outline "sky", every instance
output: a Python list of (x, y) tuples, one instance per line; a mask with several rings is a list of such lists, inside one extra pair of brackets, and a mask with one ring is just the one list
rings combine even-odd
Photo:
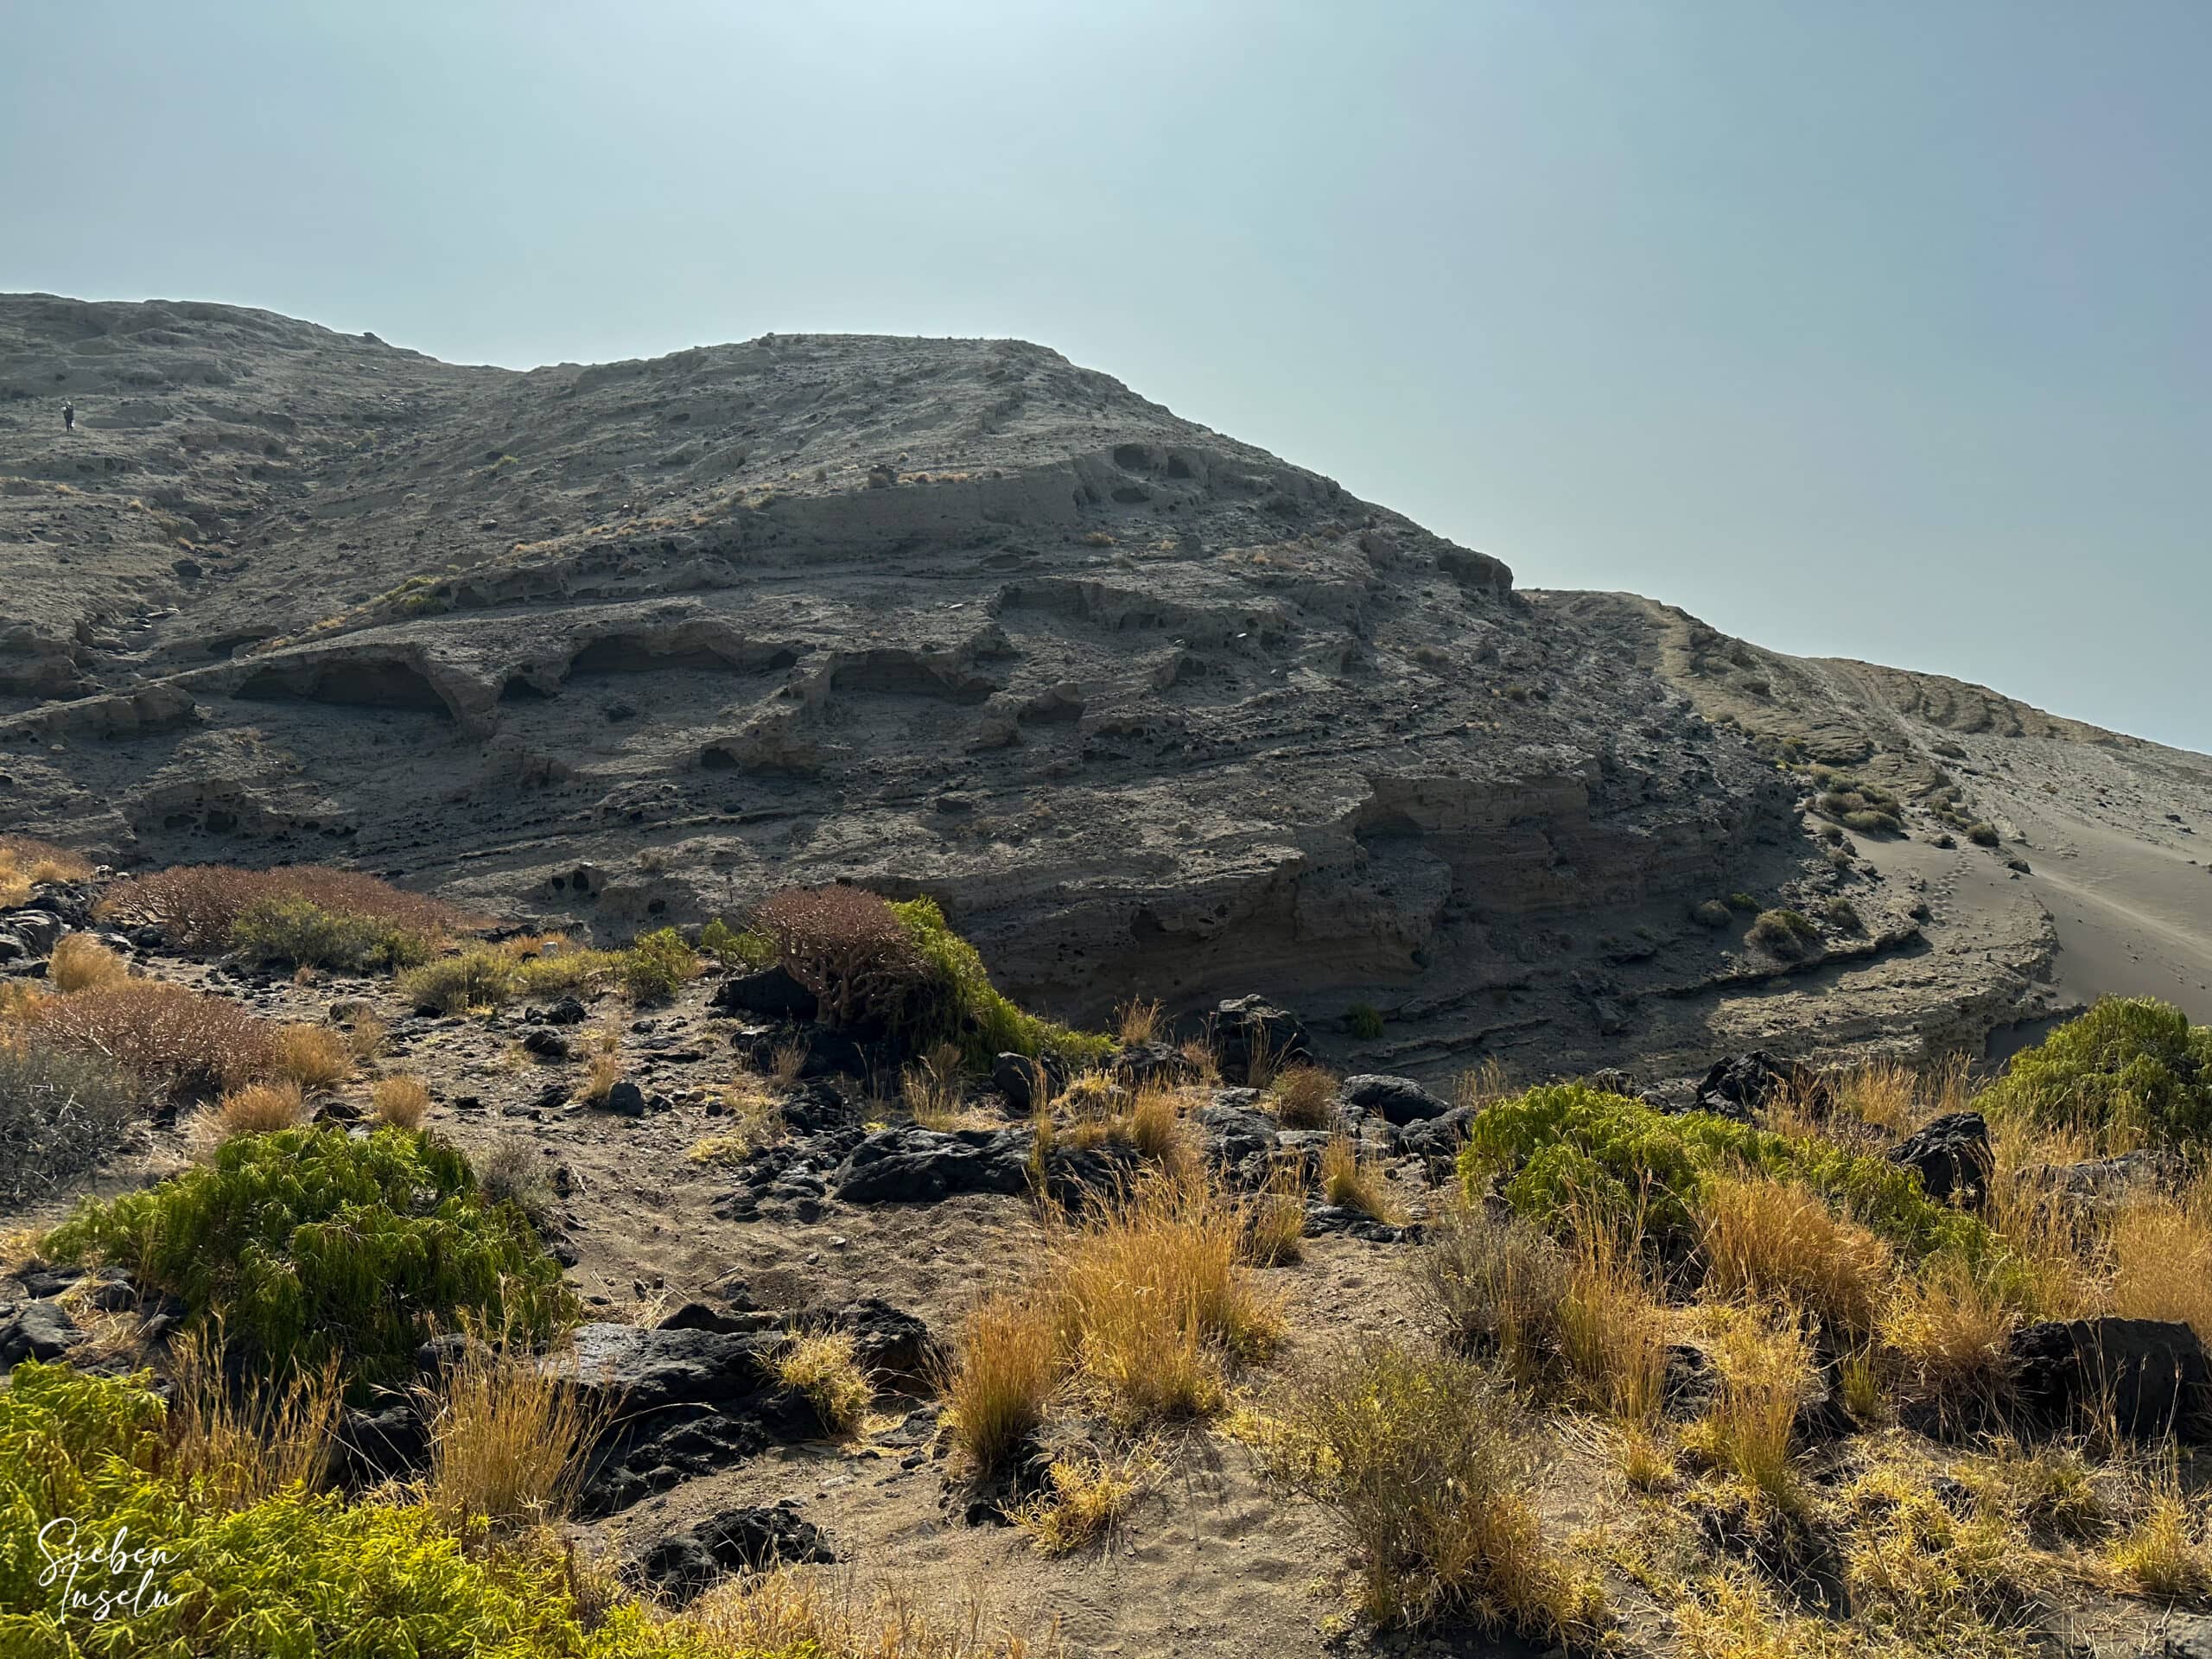
[(845, 331), (1028, 338), (1512, 564), (1522, 587), (1625, 588), (1668, 601), (1763, 645), (1949, 673), (2113, 728), (2209, 751), (2212, 747), (2212, 6), (2202, 0), (1864, 0), (1827, 6), (1745, 0), (1001, 3), (988, 0), (745, 5), (728, 0), (172, 3), (8, 0), (0, 73), (0, 289), (250, 303), (458, 360), (513, 365), (638, 357), (773, 332)]

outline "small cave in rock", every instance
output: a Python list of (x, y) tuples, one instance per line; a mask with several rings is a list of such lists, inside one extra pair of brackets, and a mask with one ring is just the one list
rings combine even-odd
[(743, 765), (737, 756), (721, 745), (709, 745), (701, 751), (698, 765), (705, 771), (727, 771), (738, 769)]
[(838, 668), (830, 679), (832, 691), (934, 699), (964, 704), (981, 703), (995, 690), (988, 680), (956, 670), (950, 663), (939, 666), (906, 651), (869, 652), (860, 660)]
[(573, 657), (566, 671), (569, 677), (608, 674), (643, 673), (677, 670), (728, 672), (731, 664), (717, 652), (700, 646), (667, 650), (658, 649), (651, 636), (613, 634), (594, 639)]
[(240, 699), (270, 701), (299, 700), (353, 706), (428, 712), (449, 719), (452, 710), (425, 674), (410, 664), (390, 659), (352, 659), (309, 664), (272, 665), (258, 671), (241, 683), (233, 695)]
[(1122, 444), (1113, 449), (1112, 455), (1115, 465), (1127, 470), (1137, 471), (1148, 470), (1154, 463), (1152, 454), (1147, 447), (1139, 444)]
[(516, 702), (548, 700), (552, 695), (525, 675), (511, 675), (503, 684), (499, 700), (503, 702)]

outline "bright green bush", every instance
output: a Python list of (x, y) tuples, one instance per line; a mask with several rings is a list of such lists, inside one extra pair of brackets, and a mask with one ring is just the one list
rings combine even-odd
[(334, 911), (302, 897), (269, 897), (251, 903), (230, 925), (230, 944), (258, 961), (281, 961), (346, 972), (390, 971), (425, 963), (432, 951), (427, 935), (372, 915)]
[(574, 1319), (574, 1304), (527, 1220), (510, 1205), (486, 1205), (463, 1154), (436, 1138), (386, 1128), (358, 1141), (336, 1129), (304, 1128), (237, 1138), (221, 1146), (211, 1165), (191, 1167), (147, 1191), (86, 1205), (45, 1240), (46, 1253), (63, 1262), (95, 1255), (131, 1268), (142, 1283), (181, 1296), (195, 1319), (219, 1320), (224, 1337), (261, 1372), (282, 1376), (340, 1353), (353, 1391), (407, 1378), (417, 1345), (467, 1315), (518, 1335), (541, 1338)]
[(1685, 1244), (1694, 1236), (1694, 1216), (1703, 1181), (1712, 1173), (1752, 1173), (1803, 1185), (1914, 1256), (1950, 1247), (1977, 1261), (1987, 1254), (1990, 1236), (1976, 1219), (1926, 1198), (1916, 1172), (1819, 1140), (1787, 1138), (1706, 1112), (1665, 1115), (1637, 1101), (1571, 1084), (1537, 1087), (1476, 1116), (1458, 1167), (1469, 1195), (1478, 1198), (1494, 1174), (1506, 1177), (1503, 1195), (1516, 1211), (1554, 1230), (1565, 1230), (1578, 1208), (1622, 1219), (1642, 1212), (1647, 1230), (1663, 1244)]
[(697, 949), (725, 965), (758, 970), (770, 966), (778, 959), (774, 941), (755, 929), (739, 932), (717, 916), (702, 927)]
[(1773, 908), (1760, 912), (1745, 937), (1748, 943), (1763, 947), (1783, 960), (1795, 960), (1815, 950), (1821, 942), (1817, 928), (1799, 912), (1786, 908)]
[(404, 974), (399, 980), (399, 992), (416, 1008), (448, 1014), (500, 1006), (516, 995), (521, 982), (518, 963), (510, 956), (489, 946), (472, 946), (456, 954), (438, 958)]
[[(472, 1550), (422, 1503), (355, 1503), (294, 1489), (234, 1511), (213, 1504), (163, 1473), (164, 1407), (143, 1378), (123, 1382), (25, 1361), (0, 1396), (0, 1653), (107, 1659), (158, 1655), (159, 1659), (683, 1659), (703, 1651), (684, 1631), (657, 1629), (634, 1604), (621, 1605), (588, 1636), (560, 1554), (541, 1546)], [(76, 1530), (48, 1535), (50, 1548), (73, 1535), (80, 1550), (125, 1533), (125, 1548), (159, 1549), (167, 1559), (149, 1565), (150, 1594), (102, 1622), (65, 1609), (66, 1580), (41, 1586), (41, 1529), (66, 1516)], [(75, 1580), (79, 1592), (137, 1589), (137, 1573), (112, 1580), (88, 1563)]]
[(1017, 1052), (1032, 1057), (1048, 1052), (1080, 1067), (1101, 1063), (1112, 1052), (1112, 1040), (1102, 1034), (1083, 1033), (1027, 1014), (992, 986), (979, 952), (950, 927), (935, 900), (922, 896), (890, 906), (923, 963), (925, 984), (909, 1001), (911, 1029), (905, 1033), (918, 1050), (943, 1040), (957, 1044), (970, 1064), (987, 1065), (997, 1052)]
[(2212, 1137), (2212, 1028), (2191, 1026), (2183, 1011), (2158, 999), (2108, 997), (2050, 1033), (2042, 1043), (2015, 1056), (2005, 1075), (1980, 1096), (1975, 1104), (1991, 1117), (2013, 1116), (2046, 1128), (2087, 1130), (2101, 1136), (2190, 1147)]
[(640, 1003), (664, 1001), (673, 996), (677, 989), (698, 975), (699, 957), (671, 926), (640, 935), (624, 955), (621, 971), (624, 986), (634, 1001)]

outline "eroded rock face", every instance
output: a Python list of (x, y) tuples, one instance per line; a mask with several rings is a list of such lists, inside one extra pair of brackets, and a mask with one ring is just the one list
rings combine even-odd
[[(1252, 990), (1325, 1033), (1354, 1003), (1392, 1011), (1353, 1068), (1429, 1077), (1497, 1052), (1549, 1075), (1628, 1054), (1709, 1055), (1716, 1027), (1758, 1026), (1783, 1051), (1817, 1040), (1776, 964), (1692, 914), (1737, 888), (1808, 911), (1847, 885), (1862, 925), (1825, 939), (1822, 973), (1876, 968), (1919, 939), (1912, 896), (1834, 869), (1804, 834), (1790, 785), (1738, 733), (1711, 724), (1609, 617), (1518, 594), (1507, 566), (1021, 342), (799, 336), (529, 375), (453, 365), (255, 311), (0, 298), (0, 376), (74, 398), (77, 434), (0, 428), (0, 736), (8, 827), (63, 838), (116, 861), (337, 860), (601, 941), (736, 912), (781, 885), (840, 879), (938, 898), (1007, 989), (1058, 1017), (1098, 1021), (1135, 991), (1186, 1016)], [(1957, 1017), (1959, 983), (1922, 968), (1878, 982), (1860, 1041), (1910, 1041), (1929, 1008)], [(2027, 963), (1980, 993), (2004, 1014), (2032, 978)]]

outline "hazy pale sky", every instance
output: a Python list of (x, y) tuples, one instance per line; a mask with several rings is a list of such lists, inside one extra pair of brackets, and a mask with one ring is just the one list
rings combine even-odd
[(1766, 645), (1944, 671), (2139, 734), (2212, 750), (2212, 7), (2207, 0), (1934, 0), (1289, 3), (144, 3), (9, 0), (0, 30), (0, 289), (250, 303), (461, 360), (515, 365), (639, 356), (772, 332), (832, 330), (1027, 337), (1512, 563), (1523, 586), (1625, 588), (1667, 600)]

